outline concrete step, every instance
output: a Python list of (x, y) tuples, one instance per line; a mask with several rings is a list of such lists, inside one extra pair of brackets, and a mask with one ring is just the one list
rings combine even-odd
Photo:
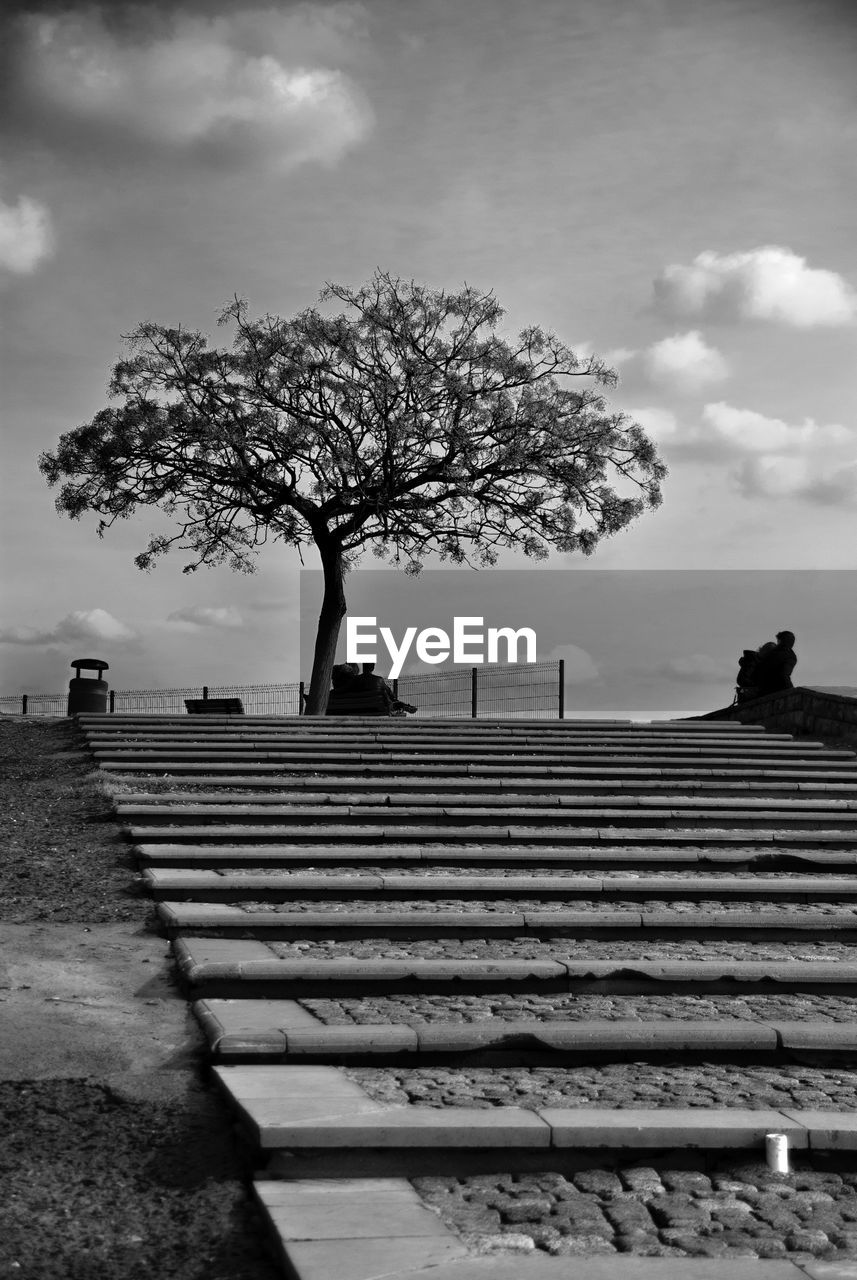
[(515, 785), (488, 796), (463, 791), (450, 793), (377, 791), (366, 795), (350, 788), (299, 792), (281, 791), (258, 795), (241, 792), (154, 792), (116, 795), (117, 811), (128, 816), (146, 816), (163, 808), (197, 815), (207, 809), (219, 817), (225, 811), (254, 815), (276, 808), (286, 814), (307, 810), (365, 812), (371, 815), (385, 814), (388, 809), (405, 809), (425, 813), (477, 809), (481, 814), (514, 809), (529, 814), (555, 810), (604, 809), (606, 798), (616, 808), (677, 809), (722, 812), (759, 810), (780, 813), (826, 813), (857, 814), (857, 788), (855, 798), (785, 794), (770, 796), (748, 795), (746, 791), (725, 797), (705, 795), (674, 795), (675, 787), (667, 783), (668, 795), (621, 794), (617, 806), (616, 787), (605, 784), (605, 796), (590, 793), (589, 788), (579, 794), (550, 794), (534, 786), (532, 793), (520, 793)]
[(443, 724), (432, 720), (395, 720), (391, 723), (375, 717), (342, 720), (332, 724), (295, 726), (294, 722), (244, 719), (218, 723), (214, 716), (202, 720), (186, 717), (179, 721), (115, 724), (115, 716), (86, 726), (84, 731), (91, 740), (121, 738), (202, 736), (235, 739), (257, 736), (276, 737), (304, 742), (345, 741), (416, 741), (439, 740), (532, 741), (610, 738), (614, 739), (647, 738), (691, 739), (699, 741), (794, 740), (794, 734), (727, 722), (703, 732), (679, 722), (600, 724), (596, 722), (494, 722), (465, 718)]
[(75, 718), (85, 732), (100, 733), (143, 730), (162, 731), (221, 731), (241, 733), (258, 730), (325, 737), (376, 736), (384, 737), (426, 733), (473, 734), (499, 737), (532, 734), (549, 737), (580, 733), (677, 733), (702, 737), (731, 736), (772, 736), (760, 723), (716, 722), (687, 719), (639, 721), (617, 718), (506, 718), (434, 717), (424, 720), (387, 719), (375, 717), (323, 717), (206, 715), (204, 719), (187, 715), (114, 713), (109, 714), (83, 713)]
[[(148, 790), (120, 792), (115, 798), (124, 803), (247, 803), (318, 803), (330, 797), (345, 803), (386, 803), (388, 795), (394, 803), (484, 803), (487, 796), (492, 803), (524, 803), (536, 797), (543, 804), (547, 797), (590, 797), (595, 803), (603, 795), (642, 795), (657, 800), (659, 793), (676, 794), (677, 780), (648, 777), (606, 779), (537, 777), (453, 778), (421, 778), (287, 777), (280, 775), (207, 774), (172, 780), (174, 786), (191, 784), (196, 790)], [(857, 777), (849, 782), (801, 781), (693, 778), (681, 781), (681, 796), (699, 796), (704, 803), (710, 796), (744, 802), (744, 797), (791, 797), (795, 799), (857, 800)], [(137, 775), (127, 775), (129, 784), (141, 782)], [(122, 782), (126, 777), (114, 772), (111, 780)], [(161, 784), (164, 778), (151, 779)]]
[[(639, 767), (633, 764), (567, 765), (545, 768), (514, 764), (469, 765), (461, 768), (456, 765), (397, 765), (395, 769), (396, 782), (410, 782), (412, 787), (469, 788), (473, 782), (491, 789), (509, 783), (539, 787), (541, 782), (557, 782), (577, 789), (625, 781), (637, 786), (665, 785), (681, 792), (696, 783), (745, 782), (751, 786), (802, 791), (829, 786), (857, 787), (857, 771), (814, 767), (769, 769), (738, 765), (713, 768), (681, 767)], [(154, 763), (130, 759), (119, 762), (102, 762), (98, 765), (110, 780), (147, 785), (151, 782), (173, 781), (192, 786), (211, 780), (211, 785), (305, 787), (352, 785), (384, 788), (391, 769), (380, 764), (325, 765), (324, 770), (305, 760), (287, 765), (262, 762), (241, 763), (230, 760), (194, 762), (164, 760)]]
[(420, 876), (377, 874), (344, 875), (280, 874), (226, 874), (214, 871), (148, 869), (143, 872), (143, 881), (151, 896), (159, 901), (220, 903), (241, 901), (284, 902), (294, 899), (336, 900), (441, 898), (474, 900), (528, 898), (560, 899), (579, 898), (628, 899), (729, 899), (804, 902), (857, 900), (857, 877), (845, 875), (834, 877), (784, 875), (780, 878), (724, 875), (672, 877), (650, 875), (603, 878), (596, 876), (472, 876), (424, 874)]
[(636, 739), (628, 742), (580, 742), (559, 746), (550, 743), (518, 744), (476, 744), (445, 742), (423, 746), (405, 743), (372, 746), (337, 742), (328, 745), (263, 742), (211, 744), (198, 737), (183, 742), (131, 743), (92, 747), (92, 753), (97, 760), (162, 760), (167, 758), (198, 760), (254, 760), (306, 761), (309, 752), (314, 763), (420, 763), (430, 766), (439, 762), (468, 764), (474, 763), (591, 764), (598, 761), (717, 763), (817, 763), (857, 764), (854, 752), (824, 748), (820, 744), (774, 743), (748, 745), (659, 743)]
[(212, 823), (206, 825), (160, 824), (145, 826), (128, 825), (125, 832), (133, 845), (183, 841), (239, 844), (254, 843), (315, 845), (341, 841), (345, 844), (370, 846), (380, 843), (458, 846), (505, 845), (529, 845), (535, 852), (543, 845), (558, 847), (636, 844), (654, 847), (707, 844), (741, 846), (792, 845), (807, 849), (822, 848), (857, 849), (857, 833), (852, 829), (827, 830), (753, 827), (725, 828), (674, 826), (646, 827), (609, 825), (586, 827), (567, 825), (561, 827), (453, 825), (390, 825), (271, 824), (261, 825)]
[(240, 752), (250, 749), (288, 751), (322, 757), (345, 750), (380, 755), (427, 755), (436, 751), (455, 754), (470, 751), (478, 754), (536, 756), (567, 752), (576, 754), (588, 750), (609, 751), (689, 751), (693, 753), (719, 752), (787, 754), (812, 757), (825, 749), (820, 743), (807, 740), (796, 741), (788, 735), (749, 739), (724, 737), (715, 739), (673, 735), (570, 735), (562, 739), (529, 737), (494, 739), (472, 736), (403, 737), (400, 741), (359, 738), (352, 740), (339, 736), (321, 741), (311, 738), (298, 738), (290, 734), (269, 734), (223, 735), (189, 732), (183, 735), (88, 735), (89, 746), (94, 750), (184, 750), (195, 747)]
[(255, 1142), (264, 1152), (284, 1148), (291, 1150), (414, 1149), (443, 1147), (451, 1149), (566, 1148), (647, 1151), (764, 1149), (767, 1133), (785, 1134), (792, 1150), (857, 1150), (857, 1115), (854, 1111), (752, 1110), (721, 1108), (660, 1109), (546, 1108), (531, 1110), (503, 1106), (484, 1109), (391, 1105), (371, 1100), (358, 1085), (332, 1066), (235, 1065), (214, 1067), (213, 1075)]
[(592, 959), (581, 953), (575, 960), (517, 959), (355, 959), (280, 959), (259, 939), (184, 936), (171, 940), (180, 978), (193, 999), (297, 999), (390, 995), (534, 991), (540, 994), (563, 992), (645, 995), (759, 994), (774, 993), (857, 996), (857, 961), (712, 960)]
[(646, 847), (627, 845), (553, 848), (509, 845), (504, 847), (395, 845), (386, 843), (372, 846), (350, 843), (325, 845), (188, 844), (137, 844), (134, 849), (143, 862), (150, 865), (197, 868), (250, 866), (265, 869), (293, 866), (367, 864), (426, 866), (469, 866), (485, 868), (548, 866), (585, 869), (589, 871), (643, 867), (647, 870), (714, 868), (777, 871), (793, 868), (835, 869), (857, 867), (857, 849), (778, 847), (771, 845), (724, 847)]
[(415, 1022), (324, 1025), (293, 1000), (221, 1000), (196, 1001), (192, 1009), (205, 1034), (211, 1054), (219, 1062), (266, 1060), (380, 1060), (403, 1057), (418, 1067), (419, 1059), (479, 1055), (552, 1058), (562, 1061), (596, 1057), (608, 1061), (667, 1054), (746, 1055), (777, 1055), (789, 1058), (795, 1053), (839, 1056), (857, 1053), (857, 1023), (782, 1021), (765, 1022), (734, 1018), (714, 1021), (701, 1019), (548, 1021), (493, 1019), (489, 1022)]
[(613, 939), (636, 938), (645, 933), (646, 938), (761, 939), (821, 938), (827, 941), (857, 941), (857, 909), (837, 911), (744, 909), (683, 909), (655, 908), (644, 911), (620, 909), (614, 911), (570, 910), (435, 911), (358, 909), (317, 911), (249, 911), (231, 904), (161, 901), (156, 910), (162, 929), (171, 939), (185, 932), (217, 937), (246, 936), (273, 941), (306, 938), (482, 938), (560, 937)]
[(852, 832), (857, 839), (857, 809), (833, 807), (751, 807), (684, 806), (679, 802), (663, 808), (630, 802), (624, 805), (581, 807), (570, 805), (545, 807), (523, 806), (508, 809), (475, 806), (411, 807), (348, 805), (289, 806), (269, 805), (127, 805), (119, 802), (115, 811), (124, 824), (143, 822), (151, 824), (169, 823), (172, 828), (228, 825), (230, 830), (243, 825), (255, 829), (270, 825), (282, 830), (292, 827), (312, 832), (318, 827), (340, 826), (359, 838), (362, 832), (380, 827), (405, 831), (431, 828), (436, 833), (432, 838), (442, 841), (444, 832), (477, 830), (492, 838), (491, 831), (516, 830), (523, 840), (527, 831), (540, 833), (549, 828), (567, 839), (577, 828), (608, 825), (615, 829), (657, 826), (669, 831), (677, 827), (765, 829), (812, 831), (833, 829)]

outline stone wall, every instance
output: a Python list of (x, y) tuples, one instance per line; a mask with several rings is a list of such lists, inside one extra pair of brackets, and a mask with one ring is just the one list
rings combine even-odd
[(834, 687), (798, 687), (762, 697), (730, 708), (728, 718), (746, 723), (762, 723), (768, 731), (787, 732), (816, 738), (824, 741), (841, 743), (857, 748), (857, 687), (838, 686)]

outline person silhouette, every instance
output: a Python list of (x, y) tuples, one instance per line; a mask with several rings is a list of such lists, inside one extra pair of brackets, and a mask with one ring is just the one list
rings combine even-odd
[(798, 660), (794, 650), (795, 634), (787, 629), (776, 634), (776, 643), (763, 646), (752, 674), (752, 681), (755, 691), (755, 696), (762, 696), (793, 687), (791, 676)]

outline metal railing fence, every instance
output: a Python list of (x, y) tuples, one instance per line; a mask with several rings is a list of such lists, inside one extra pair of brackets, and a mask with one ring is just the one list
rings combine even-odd
[[(462, 668), (402, 676), (392, 683), (398, 697), (417, 706), (417, 717), (433, 718), (562, 718), (564, 711), (564, 662), (560, 661), (505, 666)], [(289, 716), (302, 714), (306, 684), (302, 681), (282, 684), (235, 686), (202, 686), (149, 690), (110, 690), (109, 713), (178, 715), (186, 713), (185, 699), (240, 697), (247, 715)], [(0, 713), (62, 717), (66, 715), (68, 694), (22, 694), (0, 696)]]
[(502, 666), (480, 667), (414, 674), (401, 677), (392, 683), (398, 698), (418, 706), (417, 716), (433, 717), (494, 718), (514, 717), (529, 718), (562, 718), (563, 708), (564, 663), (555, 662)]

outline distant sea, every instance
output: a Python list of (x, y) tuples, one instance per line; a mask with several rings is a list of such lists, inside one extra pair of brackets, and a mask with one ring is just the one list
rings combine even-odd
[(564, 719), (572, 720), (618, 720), (640, 722), (645, 722), (656, 720), (684, 719), (715, 709), (709, 706), (703, 710), (689, 709), (635, 709), (631, 710), (623, 709), (618, 710), (610, 709), (598, 711), (584, 710), (586, 711), (566, 710)]

